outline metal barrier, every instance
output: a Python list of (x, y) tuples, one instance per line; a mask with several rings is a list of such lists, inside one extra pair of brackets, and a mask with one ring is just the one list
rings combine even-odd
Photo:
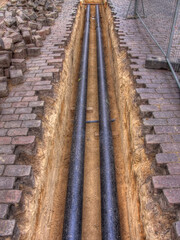
[(135, 18), (139, 19), (142, 24), (157, 47), (152, 50), (152, 54), (164, 57), (164, 61), (166, 62), (168, 67), (171, 71), (180, 89), (180, 75), (177, 73), (180, 72), (180, 0), (131, 0), (128, 9), (126, 16), (126, 19), (131, 18)]

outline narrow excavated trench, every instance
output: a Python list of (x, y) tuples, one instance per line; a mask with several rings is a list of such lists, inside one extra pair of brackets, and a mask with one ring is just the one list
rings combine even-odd
[[(150, 177), (153, 173), (151, 166), (151, 159), (146, 156), (144, 148), (144, 141), (141, 132), (141, 123), (137, 105), (135, 101), (135, 93), (133, 83), (133, 79), (130, 71), (127, 53), (124, 49), (119, 49), (117, 38), (113, 26), (113, 21), (110, 10), (101, 5), (100, 10), (107, 80), (113, 140), (116, 175), (117, 192), (120, 221), (121, 240), (141, 240), (145, 239), (156, 240), (162, 239), (167, 240), (169, 236), (165, 235), (156, 221), (156, 216), (161, 219), (164, 225), (168, 224), (168, 217), (162, 217), (162, 213), (159, 206), (153, 199), (152, 194)], [(87, 6), (83, 5), (78, 10), (70, 41), (65, 52), (65, 58), (60, 82), (54, 86), (54, 98), (45, 99), (46, 103), (46, 107), (43, 122), (43, 129), (45, 129), (42, 139), (38, 143), (36, 156), (30, 161), (33, 167), (35, 179), (35, 185), (34, 189), (26, 188), (24, 196), (24, 209), (17, 210), (18, 223), (21, 235), (19, 239), (49, 240), (47, 239), (58, 240), (62, 239), (63, 226), (69, 167), (75, 107), (79, 77), (81, 54), (81, 47), (83, 38), (85, 11)], [(101, 218), (101, 199), (100, 168), (98, 94), (97, 59), (96, 30), (96, 23), (95, 6), (91, 5), (88, 70), (88, 86), (87, 90), (86, 127), (84, 171), (83, 205), (82, 228), (82, 239), (94, 240), (102, 239)]]

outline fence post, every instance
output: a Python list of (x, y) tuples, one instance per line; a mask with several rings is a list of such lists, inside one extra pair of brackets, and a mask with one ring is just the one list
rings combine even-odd
[(135, 0), (134, 14), (135, 19), (137, 16), (138, 4), (138, 0)]
[(173, 21), (172, 25), (171, 32), (169, 40), (168, 48), (167, 51), (166, 58), (169, 58), (170, 56), (171, 49), (174, 35), (175, 29), (176, 24), (177, 20), (180, 7), (180, 0), (177, 0), (176, 5), (176, 9), (175, 9)]
[(128, 18), (128, 14), (133, 0), (131, 0), (129, 4), (128, 9), (126, 15), (126, 20)]

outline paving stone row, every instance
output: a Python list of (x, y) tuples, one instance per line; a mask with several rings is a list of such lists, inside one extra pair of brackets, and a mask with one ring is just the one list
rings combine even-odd
[[(130, 59), (132, 72), (134, 76), (136, 91), (140, 104), (140, 113), (142, 118), (143, 130), (145, 137), (145, 142), (147, 153), (155, 153), (155, 159), (157, 176), (152, 176), (152, 182), (155, 193), (161, 192), (164, 194), (158, 195), (160, 199), (162, 195), (162, 201), (166, 201), (167, 208), (173, 208), (177, 213), (177, 222), (174, 223), (172, 229), (172, 239), (175, 240), (180, 239), (180, 224), (178, 210), (177, 210), (180, 205), (180, 97), (179, 89), (170, 71), (147, 69), (145, 67), (145, 61), (147, 56), (152, 54), (157, 48), (153, 42), (149, 40), (145, 30), (141, 27), (141, 31), (139, 31), (139, 23), (137, 19), (132, 19), (126, 20), (124, 17), (124, 11), (127, 11), (128, 3), (127, 1), (121, 1), (109, 0), (109, 6), (111, 7), (114, 20), (114, 24), (115, 30), (119, 39), (119, 47), (127, 49)], [(154, 22), (154, 26), (159, 23)], [(159, 172), (159, 167), (163, 170)]]
[(37, 113), (39, 109), (43, 110), (45, 102), (39, 99), (39, 94), (43, 92), (47, 94), (53, 91), (53, 84), (59, 81), (60, 77), (60, 73), (62, 69), (65, 52), (65, 47), (69, 41), (75, 16), (76, 15), (78, 0), (74, 1), (70, 0), (63, 3), (61, 12), (56, 20), (55, 25), (51, 27), (51, 34), (47, 37), (43, 34), (44, 41), (44, 45), (41, 49), (41, 53), (38, 57), (34, 57), (26, 59), (26, 65), (27, 69), (24, 74), (24, 81), (22, 84), (13, 87), (6, 98), (1, 98), (0, 103), (1, 110), (0, 121), (0, 239), (4, 239), (6, 237), (12, 237), (16, 230), (16, 221), (10, 211), (10, 206), (13, 204), (19, 204), (22, 196), (22, 190), (19, 190), (16, 181), (22, 178), (24, 183), (33, 185), (33, 178), (32, 167), (29, 165), (16, 165), (20, 151), (29, 155), (33, 154), (36, 142), (36, 133), (41, 132), (41, 119)]

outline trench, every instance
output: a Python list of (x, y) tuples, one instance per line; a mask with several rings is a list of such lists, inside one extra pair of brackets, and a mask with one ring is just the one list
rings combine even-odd
[[(153, 240), (169, 240), (170, 236), (162, 231), (162, 225), (168, 227), (168, 216), (163, 217), (163, 214), (158, 204), (152, 197), (152, 193), (150, 176), (154, 173), (151, 167), (152, 159), (146, 155), (144, 147), (144, 140), (141, 131), (141, 124), (131, 72), (129, 67), (130, 63), (125, 49), (120, 49), (114, 29), (113, 24), (113, 19), (109, 8), (102, 5), (100, 8), (103, 41), (109, 100), (110, 116), (113, 120), (111, 124), (113, 140), (118, 204), (119, 210), (121, 240), (142, 240), (146, 239)], [(35, 157), (30, 160), (33, 167), (35, 179), (35, 187), (32, 189), (27, 187), (24, 196), (24, 208), (17, 211), (18, 225), (21, 233), (20, 240), (29, 239), (36, 240), (47, 239), (58, 240), (62, 239), (64, 216), (67, 188), (73, 126), (81, 57), (81, 48), (83, 37), (85, 12), (86, 6), (79, 6), (70, 41), (65, 52), (65, 58), (60, 82), (54, 85), (54, 99), (51, 98), (45, 99), (46, 103), (45, 113), (43, 119), (43, 129), (45, 129), (42, 139), (37, 142), (37, 153)], [(101, 196), (100, 173), (99, 128), (99, 122), (90, 122), (95, 120), (99, 120), (98, 105), (97, 53), (96, 36), (96, 27), (95, 6), (91, 5), (88, 69), (88, 79), (86, 121), (90, 121), (86, 124), (84, 170), (83, 206), (82, 217), (82, 240), (97, 240), (102, 239), (101, 218)], [(159, 219), (157, 224), (156, 215)]]

